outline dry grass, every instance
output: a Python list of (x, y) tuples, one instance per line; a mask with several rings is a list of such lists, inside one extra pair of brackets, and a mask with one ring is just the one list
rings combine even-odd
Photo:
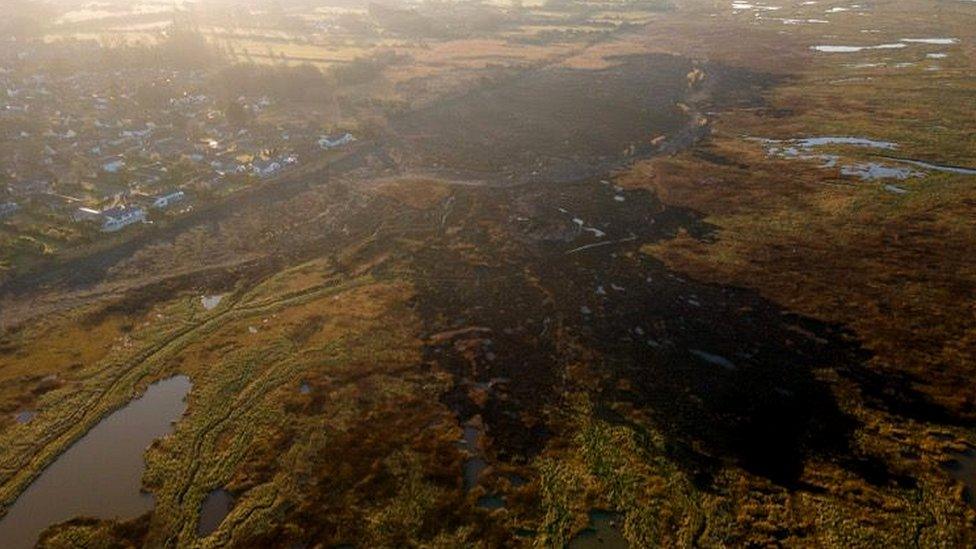
[[(912, 373), (939, 402), (964, 415), (973, 415), (976, 396), (957, 390), (973, 373), (976, 355), (973, 343), (974, 307), (964, 296), (976, 292), (976, 264), (965, 251), (972, 247), (975, 226), (970, 213), (976, 198), (968, 177), (934, 173), (924, 178), (896, 183), (910, 192), (902, 197), (883, 190), (882, 183), (841, 176), (839, 169), (821, 169), (816, 161), (767, 158), (759, 143), (744, 139), (750, 136), (784, 139), (823, 135), (861, 136), (900, 143), (897, 154), (963, 165), (973, 164), (976, 147), (966, 128), (966, 97), (972, 96), (971, 64), (946, 72), (931, 72), (918, 65), (872, 72), (869, 79), (829, 84), (853, 73), (849, 65), (874, 60), (879, 54), (799, 54), (785, 47), (776, 59), (799, 55), (807, 66), (769, 94), (767, 108), (721, 113), (706, 154), (687, 153), (640, 164), (619, 179), (624, 186), (653, 188), (666, 202), (702, 211), (718, 229), (716, 242), (699, 242), (687, 236), (645, 248), (674, 267), (703, 278), (753, 287), (798, 312), (851, 326), (875, 354), (877, 367)], [(953, 36), (972, 44), (972, 10), (951, 20), (937, 10), (928, 21), (907, 20), (909, 14), (928, 13), (923, 7), (879, 2), (872, 17), (886, 22), (884, 32), (870, 34), (870, 42), (897, 42), (902, 36)], [(830, 39), (818, 38), (816, 25), (792, 27), (786, 42), (862, 44), (861, 21), (832, 17)], [(868, 149), (830, 148), (816, 151), (841, 154), (840, 164), (879, 160)], [(916, 61), (927, 49), (910, 47), (883, 53), (888, 64)], [(753, 36), (763, 36), (771, 23), (750, 24), (738, 28), (750, 37), (737, 43), (754, 45)], [(720, 48), (712, 38), (699, 42), (698, 48)], [(964, 55), (952, 46), (950, 56)], [(681, 36), (696, 34), (688, 29), (682, 29)]]
[(376, 194), (395, 200), (400, 203), (415, 209), (428, 209), (440, 203), (450, 195), (450, 187), (446, 182), (436, 179), (420, 177), (402, 177), (392, 181), (380, 182), (376, 188)]
[[(57, 373), (71, 383), (40, 397), (36, 422), (0, 430), (0, 499), (7, 503), (54, 456), (149, 381), (179, 371), (194, 380), (187, 413), (171, 436), (148, 451), (145, 483), (157, 499), (152, 519), (127, 525), (80, 521), (51, 530), (52, 544), (138, 543), (189, 546), (263, 546), (294, 541), (399, 546), (425, 541), (438, 546), (502, 545), (518, 527), (534, 531), (523, 543), (561, 546), (585, 525), (587, 510), (604, 507), (622, 514), (624, 535), (636, 546), (675, 545), (899, 546), (912, 539), (924, 546), (972, 545), (975, 519), (940, 467), (946, 452), (974, 439), (972, 430), (901, 416), (869, 404), (860, 388), (830, 369), (818, 372), (859, 426), (852, 443), (861, 455), (875, 456), (916, 485), (874, 484), (830, 459), (811, 458), (801, 475), (810, 490), (789, 490), (730, 465), (719, 468), (708, 490), (701, 490), (682, 468), (647, 413), (592, 391), (584, 352), (560, 341), (557, 348), (578, 359), (568, 366), (553, 356), (569, 390), (543, 415), (552, 435), (542, 454), (517, 467), (500, 463), (471, 494), (461, 491), (457, 416), (443, 401), (456, 382), (423, 353), (423, 303), (414, 284), (390, 274), (417, 268), (404, 259), (430, 247), (426, 233), (412, 225), (400, 233), (376, 235), (232, 291), (216, 309), (204, 312), (195, 293), (167, 296), (151, 313), (121, 313), (84, 327), (66, 316), (22, 332), (0, 361), (0, 384), (39, 372)], [(639, 163), (615, 179), (627, 189), (651, 189), (668, 204), (696, 209), (717, 229), (710, 241), (685, 235), (646, 246), (643, 251), (697, 278), (751, 288), (792, 311), (847, 325), (874, 355), (872, 369), (891, 379), (910, 373), (928, 396), (960, 417), (972, 419), (975, 403), (970, 388), (976, 356), (976, 260), (972, 259), (976, 191), (963, 176), (939, 175), (898, 183), (910, 192), (900, 196), (806, 161), (769, 158), (752, 136), (784, 138), (830, 134), (859, 135), (902, 142), (901, 152), (962, 164), (975, 162), (965, 103), (971, 89), (972, 21), (950, 7), (943, 12), (913, 1), (877, 1), (872, 20), (884, 20), (888, 34), (865, 38), (860, 31), (866, 17), (832, 17), (830, 27), (790, 26), (731, 11), (726, 1), (683, 3), (675, 13), (659, 14), (645, 32), (580, 53), (569, 47), (524, 48), (490, 40), (450, 42), (414, 52), (424, 63), (394, 72), (470, 77), (492, 60), (516, 63), (559, 60), (574, 68), (603, 68), (616, 55), (657, 50), (792, 75), (766, 95), (767, 106), (718, 113), (713, 138), (696, 150)], [(877, 60), (877, 53), (841, 57), (816, 55), (807, 49), (829, 31), (832, 42), (892, 41), (904, 36), (955, 34), (967, 41), (953, 48), (954, 69), (928, 75), (922, 66), (871, 73), (873, 80), (830, 84), (849, 75), (848, 61)], [(391, 203), (390, 218), (432, 219), (430, 210), (451, 195), (450, 183), (420, 176), (380, 181), (371, 190)], [(482, 210), (472, 210), (480, 240), (458, 240), (445, 248), (468, 265), (498, 265), (508, 235)], [(212, 538), (195, 539), (198, 506), (209, 490), (222, 486), (234, 491), (238, 504)], [(505, 490), (507, 510), (490, 512), (473, 507), (489, 488)], [(507, 467), (534, 475), (528, 485), (514, 490), (497, 474)], [(906, 62), (926, 50), (914, 47), (883, 53), (892, 62)], [(31, 390), (27, 385), (2, 385), (6, 403)], [(864, 161), (869, 151), (836, 149), (845, 162)], [(811, 18), (830, 6), (796, 7), (798, 15)], [(198, 248), (187, 239), (174, 244), (174, 257)], [(242, 240), (256, 239), (267, 223), (259, 219)], [(80, 350), (71, 343), (87, 336)]]

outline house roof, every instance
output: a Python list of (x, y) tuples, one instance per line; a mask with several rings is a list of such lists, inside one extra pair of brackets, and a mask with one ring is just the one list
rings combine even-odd
[(132, 215), (141, 210), (140, 208), (135, 208), (123, 206), (117, 206), (101, 212), (103, 216), (111, 218), (118, 218), (127, 216)]

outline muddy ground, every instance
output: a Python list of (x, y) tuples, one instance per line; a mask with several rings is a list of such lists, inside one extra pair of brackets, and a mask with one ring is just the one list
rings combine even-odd
[[(816, 370), (830, 368), (849, 373), (860, 372), (866, 355), (843, 329), (794, 316), (749, 291), (699, 283), (671, 272), (637, 251), (642, 243), (672, 237), (680, 230), (708, 239), (709, 229), (690, 211), (666, 207), (644, 192), (619, 192), (597, 180), (557, 187), (540, 185), (504, 193), (466, 190), (455, 194), (447, 219), (465, 218), (463, 229), (431, 240), (414, 258), (419, 307), (431, 333), (455, 334), (428, 347), (428, 359), (455, 374), (457, 386), (445, 399), (458, 413), (462, 423), (479, 413), (493, 441), (492, 449), (499, 459), (526, 462), (547, 444), (550, 432), (541, 412), (574, 387), (599, 391), (607, 402), (627, 402), (648, 412), (668, 435), (672, 449), (682, 455), (681, 463), (702, 480), (714, 466), (732, 462), (784, 486), (796, 488), (804, 462), (809, 456), (830, 457), (879, 483), (894, 482), (883, 463), (852, 450), (849, 440), (856, 422), (840, 410), (828, 387), (816, 378)], [(494, 384), (486, 403), (477, 405), (467, 396), (473, 384)], [(567, 366), (585, 358), (589, 363), (589, 378), (567, 377)], [(472, 248), (490, 259), (486, 264), (473, 264), (454, 251)], [(605, 233), (598, 238), (588, 228)]]

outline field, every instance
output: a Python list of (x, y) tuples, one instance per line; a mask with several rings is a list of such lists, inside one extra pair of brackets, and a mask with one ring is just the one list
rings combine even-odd
[[(715, 235), (705, 241), (684, 237), (647, 246), (645, 251), (698, 278), (750, 287), (800, 313), (851, 327), (873, 354), (872, 361), (888, 380), (898, 379), (905, 394), (877, 396), (891, 412), (911, 414), (921, 420), (952, 417), (972, 421), (973, 395), (957, 389), (972, 375), (976, 349), (972, 344), (973, 308), (966, 296), (976, 287), (976, 266), (963, 251), (971, 245), (972, 175), (921, 169), (896, 159), (922, 159), (936, 165), (972, 166), (976, 161), (974, 136), (962, 123), (972, 85), (972, 14), (954, 12), (951, 4), (923, 21), (902, 22), (900, 16), (923, 7), (901, 3), (875, 6), (871, 17), (886, 23), (868, 34), (871, 43), (902, 43), (905, 48), (844, 53), (807, 52), (808, 69), (793, 72), (790, 82), (769, 93), (764, 109), (720, 114), (708, 147), (636, 165), (618, 180), (628, 188), (654, 188), (667, 203), (689, 207), (706, 214), (705, 221), (715, 226)], [(774, 153), (761, 139), (785, 142), (819, 136), (854, 136), (894, 144), (891, 149), (835, 144), (799, 153), (807, 159)], [(830, 21), (831, 44), (864, 44), (863, 23), (841, 17)], [(791, 31), (792, 38), (814, 45), (823, 41), (813, 24)], [(873, 166), (895, 171), (894, 179), (875, 179), (846, 169)], [(784, 54), (782, 66), (794, 66), (794, 55)], [(952, 41), (926, 39), (937, 31)], [(935, 43), (902, 42), (907, 37)], [(809, 7), (793, 15), (810, 17)]]
[[(36, 289), (20, 278), (1, 288), (5, 328), (0, 339), (0, 514), (71, 443), (155, 381), (181, 372), (193, 380), (187, 410), (173, 432), (147, 449), (144, 488), (155, 496), (155, 510), (130, 520), (75, 519), (46, 530), (41, 546), (539, 546), (570, 546), (607, 515), (629, 546), (972, 546), (976, 541), (975, 486), (949, 474), (976, 445), (976, 326), (975, 191), (976, 137), (972, 130), (976, 5), (950, 1), (878, 0), (859, 8), (843, 2), (778, 2), (775, 7), (688, 0), (669, 10), (586, 7), (587, 19), (622, 18), (635, 25), (567, 42), (519, 44), (506, 24), (481, 36), (396, 42), (404, 60), (384, 68), (375, 93), (403, 100), (402, 110), (386, 112), (369, 144), (232, 202), (235, 206), (76, 259)], [(212, 534), (197, 536), (201, 504), (219, 488), (233, 495), (234, 506)], [(285, 57), (328, 55), (295, 49)]]

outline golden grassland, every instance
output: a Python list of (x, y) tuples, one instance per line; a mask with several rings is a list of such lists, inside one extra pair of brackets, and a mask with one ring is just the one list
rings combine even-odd
[[(52, 337), (44, 337), (45, 330), (40, 330), (37, 339), (28, 338), (22, 342), (13, 341), (2, 358), (3, 370), (16, 367), (16, 354), (23, 352), (30, 357), (37, 348), (68, 349), (67, 353), (37, 354), (50, 357), (51, 363), (34, 363), (33, 370), (57, 369), (57, 383), (39, 397), (36, 403), (37, 417), (28, 424), (16, 424), (2, 432), (3, 447), (0, 451), (0, 475), (3, 479), (0, 491), (0, 504), (6, 506), (45, 466), (108, 413), (122, 406), (149, 383), (172, 371), (166, 361), (171, 353), (181, 347), (192, 333), (192, 314), (185, 305), (174, 304), (158, 309), (156, 317), (123, 335), (116, 335), (118, 320), (106, 319), (101, 326), (91, 332), (92, 337), (79, 337), (79, 333), (68, 330), (56, 320), (51, 322)], [(101, 356), (100, 360), (85, 364), (75, 361), (74, 352), (93, 358)], [(77, 318), (67, 318), (68, 323), (77, 323), (84, 330), (85, 320)]]
[[(425, 360), (423, 324), (416, 306), (417, 290), (405, 274), (413, 268), (401, 259), (428, 246), (423, 228), (384, 232), (229, 291), (216, 309), (205, 311), (196, 292), (180, 292), (137, 312), (101, 311), (98, 306), (44, 320), (0, 340), (0, 407), (6, 411), (36, 409), (39, 415), (29, 424), (0, 423), (0, 506), (7, 506), (41, 469), (100, 420), (156, 380), (180, 372), (193, 379), (188, 408), (173, 434), (149, 448), (144, 483), (157, 499), (154, 513), (127, 523), (78, 520), (50, 529), (43, 540), (50, 547), (140, 544), (199, 547), (248, 546), (311, 539), (386, 548), (425, 541), (428, 546), (493, 546), (521, 531), (517, 544), (561, 547), (586, 526), (588, 510), (605, 509), (621, 514), (624, 535), (634, 547), (772, 545), (867, 547), (882, 545), (971, 546), (976, 517), (941, 468), (947, 452), (976, 441), (976, 432), (865, 406), (860, 389), (831, 370), (818, 371), (844, 409), (860, 423), (853, 445), (916, 480), (914, 487), (872, 483), (825, 457), (807, 461), (800, 480), (816, 489), (792, 491), (728, 465), (704, 488), (684, 469), (647, 413), (622, 402), (600, 402), (583, 350), (566, 334), (555, 335), (560, 352), (577, 360), (557, 359), (568, 390), (547, 412), (554, 432), (542, 452), (523, 465), (499, 465), (469, 494), (461, 490), (460, 428), (455, 415), (441, 400), (454, 381)], [(897, 183), (909, 193), (892, 194), (879, 182), (846, 177), (813, 161), (770, 157), (755, 137), (783, 139), (824, 135), (852, 135), (898, 142), (898, 154), (963, 165), (976, 163), (965, 103), (972, 91), (973, 14), (953, 7), (919, 23), (927, 3), (878, 1), (873, 18), (886, 34), (864, 36), (864, 19), (832, 17), (830, 26), (789, 26), (730, 11), (726, 2), (700, 2), (655, 17), (648, 29), (566, 59), (575, 68), (601, 68), (623, 53), (663, 51), (791, 76), (766, 93), (766, 104), (711, 114), (713, 136), (695, 149), (638, 163), (615, 178), (621, 187), (651, 189), (667, 204), (691, 207), (716, 229), (708, 240), (683, 234), (645, 246), (643, 251), (696, 278), (752, 288), (794, 312), (846, 325), (874, 355), (871, 366), (884, 375), (912, 374), (928, 397), (962, 417), (971, 417), (974, 346), (976, 263), (970, 256), (976, 229), (971, 213), (976, 200), (970, 177), (937, 173)], [(924, 46), (882, 52), (886, 63), (915, 62), (915, 66), (870, 72), (872, 80), (830, 83), (852, 77), (848, 63), (877, 62), (878, 52), (823, 56), (808, 50), (830, 32), (830, 43), (890, 42), (906, 36), (958, 36), (942, 71), (925, 71)], [(373, 182), (370, 192), (409, 211), (435, 209), (456, 191), (446, 182), (419, 176)], [(222, 486), (234, 493), (237, 505), (213, 535), (199, 540), (195, 533), (200, 504), (210, 491)], [(467, 241), (450, 250), (474, 266), (500, 261), (484, 248)], [(839, 154), (843, 163), (880, 160), (867, 150), (838, 147), (821, 151)], [(506, 495), (506, 509), (483, 510), (473, 504), (490, 489)], [(507, 237), (485, 219), (477, 219), (489, 239)], [(833, 4), (797, 8), (797, 16), (813, 17)], [(505, 481), (504, 472), (526, 477), (523, 487)], [(611, 423), (597, 407), (610, 407), (619, 419)]]
[(42, 215), (20, 214), (17, 219), (4, 221), (0, 226), (0, 250), (4, 250), (0, 256), (0, 277), (7, 271), (12, 271), (31, 261), (36, 261), (38, 257), (48, 257), (90, 238), (90, 231), (86, 231), (84, 227), (67, 225), (57, 220)]
[[(411, 313), (403, 308), (411, 289), (404, 282), (376, 280), (368, 276), (346, 280), (337, 278), (317, 261), (278, 274), (253, 289), (228, 295), (214, 311), (204, 311), (198, 299), (189, 295), (152, 311), (107, 358), (97, 361), (98, 345), (121, 320), (113, 317), (102, 320), (85, 352), (88, 359), (76, 372), (64, 373), (65, 385), (37, 404), (40, 412), (33, 422), (8, 428), (3, 434), (4, 499), (7, 504), (30, 475), (110, 411), (126, 403), (137, 388), (178, 371), (190, 376), (194, 384), (187, 411), (174, 434), (159, 442), (147, 454), (146, 486), (155, 494), (157, 508), (149, 528), (150, 543), (189, 545), (197, 543), (195, 531), (199, 505), (210, 490), (223, 485), (246, 493), (220, 531), (200, 543), (204, 546), (219, 546), (256, 533), (269, 517), (302, 502), (305, 476), (314, 473), (299, 463), (319, 454), (341, 432), (368, 422), (377, 409), (411, 400), (428, 401), (442, 382), (416, 369), (420, 345)], [(45, 542), (52, 547), (68, 543), (95, 544), (93, 536), (109, 534), (98, 526), (76, 525), (59, 531)], [(331, 413), (310, 415), (301, 410), (326, 404)], [(38, 345), (55, 342), (38, 333), (24, 339)], [(286, 454), (271, 442), (289, 432)], [(59, 358), (52, 349), (51, 370), (58, 370)], [(298, 392), (302, 382), (313, 388), (309, 396)], [(17, 351), (46, 358), (27, 346)], [(85, 347), (76, 337), (65, 346)], [(13, 376), (13, 362), (1, 369)]]
[(134, 327), (126, 320), (113, 315), (96, 323), (86, 322), (83, 315), (73, 314), (56, 324), (46, 323), (29, 327), (15, 334), (8, 334), (3, 340), (4, 355), (0, 360), (0, 408), (4, 413), (0, 425), (10, 425), (14, 412), (31, 410), (40, 396), (63, 383), (60, 379), (64, 374), (101, 360), (113, 350), (128, 344), (127, 332)]
[[(904, 181), (866, 181), (841, 175), (838, 168), (820, 168), (822, 161), (769, 157), (753, 137), (783, 139), (819, 136), (854, 136), (894, 142), (900, 147), (890, 154), (957, 165), (974, 165), (976, 142), (966, 124), (975, 87), (971, 78), (974, 13), (951, 20), (935, 9), (931, 22), (901, 20), (909, 14), (933, 12), (899, 3), (877, 3), (874, 16), (885, 30), (870, 35), (873, 42), (897, 42), (903, 36), (958, 36), (962, 45), (897, 49), (883, 54), (889, 65), (911, 61), (918, 65), (870, 72), (868, 79), (830, 84), (844, 77), (859, 76), (849, 65), (872, 60), (877, 54), (804, 54), (808, 67), (768, 93), (766, 108), (719, 113), (705, 156), (692, 151), (643, 163), (619, 179), (625, 186), (650, 186), (669, 203), (688, 206), (705, 213), (718, 230), (715, 242), (699, 241), (686, 236), (645, 248), (671, 265), (707, 279), (750, 286), (802, 313), (850, 325), (876, 354), (875, 362), (926, 378), (935, 396), (944, 404), (971, 416), (974, 396), (956, 389), (974, 373), (974, 306), (968, 297), (976, 286), (976, 264), (965, 251), (972, 246), (975, 226), (971, 213), (976, 196), (969, 176), (934, 172)], [(812, 152), (841, 154), (840, 165), (870, 162), (890, 163), (873, 150), (829, 146)], [(830, 23), (831, 43), (863, 43), (862, 22), (856, 18), (854, 24)], [(943, 71), (925, 71), (934, 63), (918, 60), (930, 49), (947, 50), (957, 67)], [(898, 195), (883, 187), (891, 182), (909, 192)], [(822, 43), (807, 26), (803, 28), (809, 43)]]
[[(646, 412), (622, 401), (609, 404), (619, 418), (611, 423), (595, 414), (596, 401), (592, 392), (567, 392), (561, 410), (561, 435), (533, 465), (538, 471), (538, 497), (541, 515), (536, 546), (563, 546), (586, 525), (586, 511), (603, 508), (620, 513), (624, 536), (632, 547), (795, 545), (826, 547), (873, 547), (886, 544), (900, 546), (912, 538), (922, 546), (957, 546), (969, 542), (976, 515), (964, 505), (959, 487), (950, 485), (938, 471), (938, 454), (946, 449), (943, 438), (916, 436), (910, 427), (894, 427), (899, 423), (859, 413), (866, 425), (855, 444), (896, 464), (906, 445), (929, 445), (928, 469), (914, 488), (870, 484), (856, 474), (828, 460), (814, 459), (806, 464), (803, 479), (821, 490), (787, 490), (734, 468), (723, 469), (708, 487), (699, 486), (674, 458), (666, 438)], [(583, 362), (567, 367), (565, 376), (575, 382), (593, 376)]]
[[(371, 253), (368, 242), (288, 268), (255, 283), (232, 288), (213, 311), (204, 310), (198, 293), (182, 291), (143, 311), (126, 311), (112, 303), (97, 305), (76, 314), (50, 318), (6, 338), (0, 371), (14, 379), (25, 367), (27, 357), (45, 359), (45, 368), (59, 373), (60, 385), (33, 405), (39, 414), (29, 423), (8, 426), (2, 433), (2, 497), (5, 506), (57, 455), (113, 410), (120, 408), (152, 381), (180, 372), (193, 380), (187, 411), (173, 435), (159, 441), (148, 451), (144, 483), (157, 499), (154, 513), (127, 523), (86, 520), (72, 521), (48, 531), (41, 545), (49, 547), (139, 544), (211, 547), (263, 545), (262, 539), (367, 540), (372, 546), (391, 546), (419, 536), (452, 509), (469, 509), (457, 502), (462, 455), (455, 444), (460, 436), (455, 416), (437, 401), (450, 382), (450, 376), (424, 366), (410, 282), (367, 274), (381, 266), (386, 256)], [(201, 540), (195, 535), (200, 506), (206, 494), (221, 486), (237, 494), (235, 507), (217, 532)], [(430, 190), (434, 198), (445, 196), (438, 182), (418, 179), (396, 182)], [(66, 325), (89, 329), (92, 337), (80, 340)], [(444, 539), (463, 539), (472, 532), (464, 528)], [(67, 360), (81, 359), (76, 369), (64, 367)]]
[[(976, 395), (967, 389), (976, 370), (976, 308), (972, 300), (976, 286), (976, 262), (971, 255), (976, 227), (972, 214), (976, 199), (971, 176), (933, 172), (903, 181), (865, 181), (841, 174), (839, 167), (822, 168), (822, 161), (770, 157), (756, 138), (789, 139), (822, 136), (855, 136), (898, 143), (894, 155), (972, 167), (976, 144), (966, 121), (971, 115), (974, 27), (976, 12), (956, 5), (938, 9), (915, 2), (875, 2), (871, 18), (831, 17), (831, 24), (787, 27), (783, 40), (770, 33), (772, 22), (762, 24), (750, 19), (731, 20), (725, 32), (743, 33), (738, 41), (712, 40), (694, 20), (674, 24), (684, 34), (702, 38), (687, 47), (700, 55), (748, 67), (789, 71), (791, 76), (768, 92), (764, 107), (717, 113), (713, 119), (713, 136), (699, 149), (639, 163), (616, 179), (625, 188), (652, 188), (666, 203), (689, 207), (703, 214), (716, 231), (704, 241), (686, 234), (645, 246), (644, 251), (677, 270), (703, 280), (749, 287), (798, 313), (845, 325), (873, 354), (870, 365), (891, 384), (900, 379), (954, 416), (972, 420)], [(858, 442), (923, 481), (924, 509), (901, 502), (842, 475), (829, 464), (808, 465), (806, 473), (814, 484), (836, 486), (848, 506), (801, 493), (793, 496), (788, 506), (818, 519), (812, 526), (825, 545), (871, 545), (881, 539), (912, 539), (901, 529), (913, 521), (936, 521), (919, 531), (942, 532), (951, 502), (960, 498), (940, 477), (946, 454), (974, 444), (976, 433), (965, 427), (941, 427), (863, 406), (863, 396), (839, 378), (830, 381), (845, 409), (863, 423)], [(904, 37), (954, 37), (960, 43), (843, 54), (816, 53), (805, 48), (820, 44), (859, 45), (897, 42)], [(875, 151), (848, 147), (826, 147), (812, 152), (840, 155), (840, 166), (873, 161), (896, 166)], [(867, 501), (911, 520), (900, 524), (863, 516), (856, 505)], [(935, 61), (924, 54), (947, 51), (948, 58)], [(892, 193), (884, 184), (894, 184), (908, 192)], [(956, 514), (959, 528), (973, 522)], [(856, 526), (881, 521), (867, 530)], [(762, 54), (750, 57), (746, 47)], [(948, 537), (939, 543), (961, 543)], [(857, 68), (864, 63), (886, 66)]]
[(450, 195), (450, 190), (446, 182), (431, 178), (427, 178), (419, 177), (402, 177), (394, 180), (380, 182), (375, 192), (379, 195), (389, 198), (415, 209), (427, 209), (444, 200)]
[[(832, 19), (830, 26), (783, 27), (778, 23), (755, 24), (752, 14), (730, 17), (724, 2), (658, 16), (645, 37), (635, 34), (591, 48), (565, 61), (570, 67), (601, 69), (614, 62), (611, 56), (650, 50), (681, 54), (789, 76), (767, 95), (767, 106), (719, 113), (712, 121), (714, 134), (700, 154), (694, 150), (637, 164), (615, 180), (625, 188), (650, 188), (667, 203), (695, 208), (717, 229), (713, 240), (698, 240), (686, 234), (644, 248), (676, 269), (706, 280), (752, 287), (796, 312), (848, 325), (874, 354), (872, 362), (879, 371), (908, 372), (937, 404), (970, 418), (974, 395), (966, 390), (976, 362), (976, 311), (970, 297), (976, 287), (976, 264), (969, 253), (976, 230), (971, 213), (976, 200), (970, 177), (932, 172), (923, 178), (892, 182), (910, 191), (904, 195), (890, 193), (879, 181), (861, 181), (810, 161), (770, 158), (753, 137), (784, 139), (818, 136), (860, 136), (899, 143), (898, 155), (957, 165), (975, 165), (976, 143), (966, 121), (971, 114), (974, 12), (960, 6), (937, 10), (917, 2), (877, 3), (872, 18)], [(756, 496), (756, 484), (730, 471), (723, 497), (695, 493), (685, 485), (667, 501), (685, 501), (688, 509), (707, 510), (711, 543), (729, 543), (729, 531), (737, 532), (739, 541), (783, 542), (783, 524), (791, 524), (800, 540), (814, 532), (819, 544), (860, 546), (915, 538), (925, 544), (962, 543), (956, 536), (972, 527), (973, 514), (959, 510), (959, 488), (946, 482), (940, 466), (947, 453), (974, 442), (972, 430), (940, 427), (863, 409), (849, 385), (833, 380), (845, 406), (865, 424), (860, 443), (923, 479), (922, 491), (897, 493), (870, 487), (829, 463), (810, 464), (806, 473), (814, 484), (836, 487), (830, 497), (800, 493), (789, 496), (770, 488), (768, 496)], [(575, 447), (557, 460), (543, 461), (542, 496), (550, 507), (551, 542), (564, 543), (564, 533), (580, 527), (582, 508), (603, 507), (622, 511), (664, 507), (593, 497), (608, 488), (593, 481), (579, 457), (588, 453)], [(960, 44), (915, 46), (879, 53), (815, 54), (810, 45), (883, 43), (924, 36), (959, 37)], [(700, 517), (692, 512), (664, 529), (635, 528), (628, 513), (626, 536), (635, 543), (650, 531), (665, 545), (687, 544), (683, 525), (697, 530)], [(868, 151), (834, 146), (817, 152), (841, 154), (843, 163), (887, 162)], [(865, 505), (890, 511), (888, 518), (864, 516)], [(596, 453), (603, 458), (628, 446), (618, 441)], [(908, 448), (920, 450), (921, 464), (900, 457)], [(867, 21), (879, 21), (882, 33), (863, 34)], [(924, 54), (948, 50), (949, 58), (935, 62)], [(850, 65), (881, 62), (887, 67), (855, 70)], [(617, 466), (621, 473), (634, 474), (640, 467)], [(739, 507), (728, 503), (733, 496), (748, 502)], [(721, 10), (719, 19), (705, 17)]]
[[(47, 531), (43, 546), (169, 545), (202, 547), (263, 545), (284, 540), (312, 539), (386, 547), (426, 540), (433, 546), (489, 545), (518, 530), (522, 544), (544, 547), (563, 545), (587, 524), (587, 512), (595, 508), (620, 512), (625, 537), (635, 546), (782, 543), (863, 546), (918, 537), (923, 544), (963, 544), (973, 523), (948, 480), (929, 471), (915, 489), (873, 485), (831, 462), (808, 463), (804, 478), (825, 491), (792, 492), (729, 467), (706, 489), (700, 488), (673, 457), (651, 419), (628, 403), (609, 403), (624, 421), (608, 422), (594, 412), (598, 396), (589, 389), (589, 361), (570, 335), (558, 335), (563, 354), (579, 353), (562, 374), (571, 389), (550, 412), (556, 432), (540, 456), (521, 466), (501, 466), (469, 494), (459, 489), (463, 453), (455, 444), (461, 434), (455, 414), (439, 400), (452, 384), (451, 375), (425, 365), (420, 321), (412, 304), (416, 292), (408, 281), (377, 273), (401, 271), (396, 259), (372, 252), (368, 241), (326, 258), (314, 259), (229, 292), (215, 309), (206, 312), (197, 294), (181, 294), (144, 312), (106, 314), (87, 310), (92, 346), (116, 344), (99, 361), (97, 348), (82, 368), (60, 374), (66, 383), (39, 402), (36, 420), (2, 431), (3, 492), (10, 499), (36, 471), (111, 410), (120, 407), (149, 382), (180, 371), (194, 380), (187, 411), (172, 434), (149, 449), (144, 483), (157, 499), (154, 513), (130, 522), (75, 520)], [(914, 443), (923, 427), (896, 427), (892, 419), (864, 413), (863, 445), (896, 461), (900, 437)], [(210, 491), (222, 486), (235, 493), (236, 505), (215, 533), (199, 540), (195, 534), (200, 504)], [(45, 326), (8, 345), (27, 356), (78, 318), (50, 318)], [(423, 180), (393, 181), (394, 201), (410, 185), (432, 207), (444, 200), (444, 185)], [(506, 496), (505, 510), (477, 510), (474, 500), (493, 491)], [(506, 472), (518, 473), (530, 482), (518, 487), (503, 479)], [(933, 460), (946, 443), (932, 438), (926, 460)], [(392, 246), (424, 245), (419, 236)], [(472, 248), (470, 262), (490, 261)]]

